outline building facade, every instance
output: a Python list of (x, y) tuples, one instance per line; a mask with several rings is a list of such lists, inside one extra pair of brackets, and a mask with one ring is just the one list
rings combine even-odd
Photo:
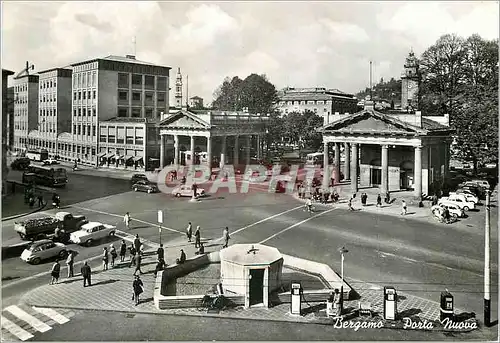
[(24, 75), (14, 79), (14, 90), (15, 94), (14, 105), (14, 150), (22, 152), (25, 151), (30, 147), (34, 147), (38, 140), (30, 139), (28, 134), (33, 130), (37, 130), (38, 128), (39, 91), (39, 75)]
[(402, 82), (401, 109), (404, 110), (416, 110), (419, 106), (419, 84), (420, 80), (419, 63), (412, 50), (408, 56), (404, 65), (404, 69), (401, 75)]
[(182, 108), (183, 104), (182, 101), (183, 97), (182, 92), (183, 84), (181, 71), (179, 66), (176, 76), (175, 89), (175, 107), (179, 109)]
[(8, 129), (8, 121), (9, 113), (8, 109), (9, 105), (13, 102), (14, 98), (9, 98), (8, 93), (8, 77), (15, 73), (9, 70), (2, 69), (2, 195), (5, 191), (4, 183), (8, 173), (7, 160), (6, 160), (8, 141), (7, 137)]
[(189, 99), (189, 104), (190, 108), (195, 109), (203, 109), (204, 105), (204, 103), (203, 98), (196, 96), (194, 96)]
[(278, 92), (277, 110), (283, 115), (293, 112), (304, 112), (307, 110), (311, 111), (323, 117), (337, 112), (342, 113), (353, 113), (357, 111), (357, 100), (352, 94), (348, 94), (336, 89), (316, 88), (286, 88)]
[(7, 102), (6, 109), (6, 122), (4, 122), (6, 126), (7, 133), (6, 138), (7, 149), (12, 150), (14, 146), (14, 104), (15, 96), (14, 87), (12, 86), (7, 88), (7, 96), (2, 100)]

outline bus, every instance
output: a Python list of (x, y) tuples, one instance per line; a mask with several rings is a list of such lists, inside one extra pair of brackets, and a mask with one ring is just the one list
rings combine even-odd
[(47, 166), (40, 166), (30, 165), (27, 169), (23, 174), (22, 179), (23, 183), (27, 184), (32, 183), (39, 185), (43, 185), (51, 187), (65, 187), (68, 181), (66, 169), (60, 167), (56, 168)]
[(47, 150), (45, 149), (41, 149), (37, 150), (29, 150), (27, 151), (25, 156), (31, 160), (38, 161), (40, 162), (45, 160), (49, 158), (49, 155)]

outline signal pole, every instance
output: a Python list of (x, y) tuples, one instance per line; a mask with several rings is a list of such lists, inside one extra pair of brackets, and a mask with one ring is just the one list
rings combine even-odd
[(485, 210), (486, 208), (485, 229), (485, 248), (484, 281), (484, 323), (486, 327), (491, 327), (491, 311), (490, 278), (490, 193), (489, 189), (486, 193), (486, 203)]

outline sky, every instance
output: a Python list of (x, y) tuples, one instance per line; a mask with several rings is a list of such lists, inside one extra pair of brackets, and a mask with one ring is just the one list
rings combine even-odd
[(109, 55), (135, 54), (139, 60), (172, 67), (170, 88), (174, 88), (175, 73), (180, 66), (183, 75), (189, 75), (189, 96), (202, 96), (207, 104), (213, 100), (213, 93), (226, 77), (238, 76), (243, 79), (251, 73), (263, 74), (279, 89), (286, 87), (317, 87), (336, 88), (348, 93), (356, 93), (369, 85), (369, 60), (373, 61), (373, 80), (399, 78), (406, 57), (412, 48), (418, 57), (443, 34), (455, 33), (466, 38), (475, 32), (486, 39), (498, 39), (499, 10), (497, 1), (445, 2), (388, 2), (344, 2), (336, 1), (314, 2), (118, 2), (42, 2), (2, 1), (2, 68), (19, 72), (27, 60), (35, 65), (35, 71), (66, 66), (72, 63)]

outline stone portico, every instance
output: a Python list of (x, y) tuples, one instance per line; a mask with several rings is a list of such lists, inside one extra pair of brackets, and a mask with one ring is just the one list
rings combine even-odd
[[(450, 155), (449, 151), (452, 130), (449, 126), (449, 116), (423, 116), (419, 110), (414, 113), (399, 112), (383, 113), (374, 110), (369, 102), (363, 111), (352, 114), (337, 114), (325, 118), (325, 124), (320, 130), (323, 136), (324, 158), (327, 162), (331, 144), (335, 152), (333, 167), (333, 175), (337, 184), (340, 180), (340, 145), (344, 146), (345, 161), (344, 166), (344, 180), (350, 180), (353, 194), (357, 192), (360, 187), (379, 187), (382, 196), (388, 192), (409, 189), (413, 189), (415, 198), (420, 198), (424, 195), (434, 194), (433, 183), (439, 183), (448, 176)], [(324, 173), (324, 184), (328, 184), (329, 173)]]
[(266, 134), (266, 125), (268, 117), (266, 114), (252, 114), (245, 112), (203, 111), (196, 111), (180, 110), (159, 122), (160, 134), (160, 169), (169, 164), (177, 165), (202, 164), (217, 165), (221, 168), (227, 163), (235, 165), (250, 164), (252, 155), (258, 159), (262, 157), (264, 139), (261, 138)]

